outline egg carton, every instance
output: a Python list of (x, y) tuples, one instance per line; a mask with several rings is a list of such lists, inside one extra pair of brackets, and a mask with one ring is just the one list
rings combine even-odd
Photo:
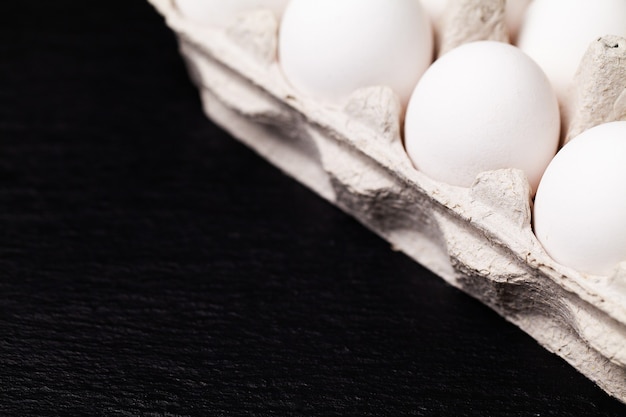
[(385, 86), (357, 90), (343, 109), (333, 108), (301, 95), (286, 83), (276, 60), (278, 22), (272, 13), (260, 11), (243, 16), (226, 29), (207, 28), (184, 19), (169, 0), (149, 0), (176, 34), (191, 77), (199, 89), (205, 113), (215, 122), (276, 166), (358, 220), (400, 250), (451, 284), (481, 301), (526, 332), (548, 350), (557, 354), (611, 395), (626, 403), (626, 264), (618, 265), (610, 278), (588, 275), (556, 263), (543, 250), (531, 228), (531, 191), (523, 172), (513, 169), (485, 172), (477, 176), (471, 188), (456, 187), (432, 180), (414, 168), (406, 155), (401, 138), (401, 107), (395, 94)]

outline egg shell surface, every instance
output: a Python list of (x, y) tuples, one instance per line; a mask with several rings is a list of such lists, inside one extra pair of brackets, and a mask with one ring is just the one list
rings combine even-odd
[(343, 105), (351, 93), (360, 88), (381, 85), (386, 85), (393, 89), (405, 105), (415, 85), (432, 60), (433, 38), (429, 20), (419, 0), (292, 0), (285, 11), (281, 25), (279, 39), (279, 61), (285, 77), (295, 89), (308, 96), (320, 101), (336, 105)]
[(256, 10), (265, 9), (273, 11), (279, 19), (289, 0), (175, 0), (175, 3), (182, 15), (191, 20), (201, 24), (222, 28), (228, 26), (228, 24), (235, 20), (240, 14)]
[(555, 157), (546, 170), (536, 194), (534, 208), (534, 228), (536, 236), (550, 256), (559, 263), (587, 273), (598, 275), (609, 275), (619, 262), (626, 261), (626, 121), (603, 124), (587, 130), (566, 144)]
[(591, 43), (602, 36), (611, 35), (626, 37), (626, 1), (622, 0), (533, 0), (526, 12), (519, 34), (517, 45), (539, 64), (545, 72), (561, 98), (566, 98), (581, 60)]
[(556, 97), (544, 73), (531, 59), (517, 48), (508, 44), (492, 41), (480, 41), (463, 45), (450, 51), (435, 62), (425, 73), (416, 87), (408, 107), (405, 122), (405, 147), (416, 168), (432, 178), (453, 185), (469, 187), (480, 172), (499, 169), (516, 168), (523, 170), (535, 191), (544, 170), (557, 150), (560, 126), (559, 109)]

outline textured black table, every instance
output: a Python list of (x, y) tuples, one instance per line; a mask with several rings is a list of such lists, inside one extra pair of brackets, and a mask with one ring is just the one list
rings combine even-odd
[(0, 416), (88, 415), (125, 416), (338, 415), (625, 416), (626, 408), (503, 319), (398, 253), (353, 220), (285, 176), (204, 118), (197, 95), (188, 81), (174, 39), (154, 10), (145, 1), (19, 1), (4, 3), (0, 22)]

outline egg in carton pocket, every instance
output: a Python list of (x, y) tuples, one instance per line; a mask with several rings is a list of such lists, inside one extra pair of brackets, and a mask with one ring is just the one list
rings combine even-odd
[[(588, 271), (559, 263), (549, 256), (533, 231), (533, 195), (542, 188), (539, 178), (559, 145), (558, 127), (549, 135), (554, 144), (545, 147), (551, 156), (541, 163), (540, 173), (529, 183), (529, 172), (517, 167), (481, 167), (467, 184), (449, 184), (424, 173), (408, 156), (403, 139), (404, 116), (411, 117), (412, 85), (425, 70), (426, 75), (446, 57), (475, 41), (498, 42), (525, 65), (535, 68), (511, 46), (504, 46), (513, 30), (524, 34), (524, 23), (509, 24), (505, 0), (449, 0), (438, 18), (430, 16), (436, 35), (411, 28), (411, 19), (398, 23), (407, 34), (423, 41), (423, 54), (440, 57), (431, 67), (421, 56), (415, 59), (409, 74), (393, 70), (391, 78), (399, 82), (395, 87), (384, 85), (381, 67), (374, 65), (362, 76), (349, 75), (350, 85), (342, 90), (347, 80), (316, 78), (320, 70), (300, 74), (280, 65), (278, 57), (291, 60), (292, 69), (305, 65), (308, 51), (279, 38), (279, 27), (298, 14), (309, 14), (307, 3), (323, 9), (333, 4), (359, 4), (363, 14), (368, 8), (362, 1), (242, 0), (242, 10), (234, 10), (217, 23), (203, 17), (218, 1), (196, 0), (162, 0), (149, 0), (177, 35), (182, 56), (201, 95), (204, 111), (210, 118), (276, 166), (351, 215), (412, 258), (458, 288), (475, 297), (529, 334), (548, 350), (556, 353), (610, 394), (626, 403), (626, 261), (626, 248), (616, 247), (617, 258), (610, 269)], [(530, 101), (541, 95), (550, 126), (560, 107), (561, 144), (597, 125), (626, 118), (626, 39), (602, 34), (589, 47), (566, 94), (528, 94)], [(389, 0), (371, 0), (373, 15), (406, 14), (417, 0), (396, 0), (383, 12), (373, 12), (381, 4), (390, 5)], [(366, 48), (352, 44), (365, 57), (378, 46), (374, 35)], [(399, 44), (384, 53), (403, 55), (407, 46)], [(431, 24), (423, 9), (417, 18), (427, 26)], [(352, 72), (349, 62), (338, 70), (339, 75)], [(613, 229), (623, 228), (626, 218), (622, 213), (621, 223)], [(415, 80), (402, 80), (412, 74), (419, 73)], [(326, 54), (337, 56), (341, 46)], [(187, 10), (194, 10), (196, 18), (189, 18)], [(383, 24), (378, 30), (391, 30)]]

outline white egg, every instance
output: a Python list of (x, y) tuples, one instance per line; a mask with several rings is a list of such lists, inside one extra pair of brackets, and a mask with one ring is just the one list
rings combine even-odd
[(626, 0), (534, 0), (528, 8), (518, 39), (518, 46), (536, 61), (544, 70), (555, 87), (560, 97), (565, 98), (584, 53), (592, 42), (602, 36), (609, 35), (626, 36)]
[(619, 262), (626, 261), (626, 121), (602, 124), (586, 131), (572, 140), (560, 150), (546, 170), (536, 194), (534, 209), (534, 228), (537, 237), (550, 256), (558, 262), (581, 271), (598, 275), (609, 275)]
[(554, 93), (545, 75), (531, 59), (517, 48), (508, 44), (491, 41), (480, 41), (466, 44), (452, 50), (435, 62), (426, 72), (416, 87), (408, 106), (405, 123), (405, 143), (408, 154), (416, 168), (436, 180), (459, 186), (470, 186), (479, 172), (508, 168), (517, 168), (524, 171), (532, 188), (535, 189), (544, 170), (557, 150), (560, 124), (558, 104)]
[(250, 11), (261, 9), (273, 10), (279, 18), (289, 0), (175, 0), (175, 4), (179, 10), (186, 18), (202, 24), (218, 27), (225, 27), (241, 14)]
[(285, 11), (281, 26), (279, 40), (279, 59), (284, 75), (295, 89), (317, 100), (338, 105), (344, 104), (348, 96), (356, 89), (377, 85), (391, 86), (405, 104), (419, 78), (431, 62), (433, 43), (430, 24), (419, 0), (292, 0)]

